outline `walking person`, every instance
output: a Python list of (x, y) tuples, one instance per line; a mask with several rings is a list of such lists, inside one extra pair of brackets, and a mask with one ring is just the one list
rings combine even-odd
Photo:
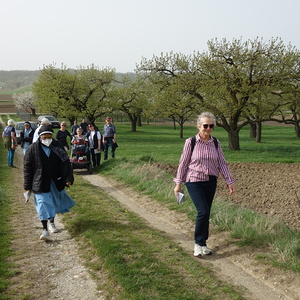
[(4, 129), (2, 133), (2, 137), (4, 141), (4, 146), (8, 151), (8, 166), (11, 167), (16, 168), (13, 163), (14, 162), (14, 158), (15, 150), (17, 147), (18, 146), (16, 136), (15, 130), (14, 125), (15, 127), (15, 122), (11, 119), (9, 119), (7, 123), (7, 125)]
[(71, 127), (71, 135), (74, 136), (77, 134), (77, 129), (81, 127), (78, 125), (76, 119)]
[[(68, 155), (63, 146), (59, 141), (52, 139), (53, 131), (51, 125), (44, 125), (40, 127), (39, 135), (39, 139), (28, 147), (24, 159), (24, 189), (30, 193), (34, 193), (34, 201), (37, 213), (42, 224), (43, 228), (42, 234), (39, 239), (49, 241), (50, 237), (49, 231), (53, 233), (59, 232), (54, 223), (56, 213), (64, 213), (69, 212), (71, 207), (75, 206), (75, 201), (66, 193), (65, 188), (71, 186), (74, 180), (70, 162)], [(48, 220), (50, 221), (48, 229)]]
[(86, 135), (88, 131), (88, 124), (85, 119), (86, 118), (83, 118), (81, 124), (80, 122), (80, 127), (81, 127), (83, 131), (83, 135)]
[(94, 123), (89, 123), (88, 126), (89, 130), (86, 136), (88, 139), (90, 151), (92, 158), (93, 167), (95, 167), (100, 166), (101, 154), (101, 138), (102, 140), (101, 133), (96, 128)]
[(105, 121), (106, 121), (106, 124), (104, 126), (103, 135), (104, 155), (104, 160), (107, 160), (108, 158), (108, 148), (110, 148), (112, 158), (115, 158), (116, 135), (116, 131), (115, 127), (111, 122), (111, 118), (109, 117), (107, 117)]
[(31, 126), (30, 122), (26, 121), (25, 123), (24, 121), (24, 128), (20, 133), (21, 143), (21, 147), (23, 151), (24, 156), (26, 152), (26, 151), (30, 144), (32, 144), (33, 139), (34, 131), (31, 127)]
[(175, 181), (176, 185), (174, 191), (176, 198), (181, 190), (181, 184), (185, 184), (197, 211), (195, 230), (194, 237), (195, 242), (194, 251), (194, 256), (212, 255), (212, 250), (207, 247), (207, 241), (209, 234), (209, 221), (211, 208), (217, 185), (217, 181), (220, 172), (228, 186), (230, 195), (234, 193), (235, 189), (233, 184), (236, 180), (232, 179), (231, 175), (222, 150), (219, 141), (210, 135), (215, 125), (215, 118), (213, 114), (209, 112), (204, 112), (199, 115), (197, 121), (198, 133), (195, 137), (186, 139), (180, 160)]
[(32, 143), (36, 142), (39, 138), (39, 132), (41, 127), (45, 125), (49, 125), (52, 123), (48, 120), (50, 119), (44, 118), (41, 121), (41, 123), (37, 128), (34, 133), (33, 138), (33, 139)]
[(61, 142), (67, 152), (69, 149), (69, 145), (67, 139), (69, 137), (71, 141), (71, 136), (70, 132), (66, 129), (67, 123), (64, 121), (62, 121), (60, 125), (60, 129), (57, 131), (56, 135), (56, 139)]

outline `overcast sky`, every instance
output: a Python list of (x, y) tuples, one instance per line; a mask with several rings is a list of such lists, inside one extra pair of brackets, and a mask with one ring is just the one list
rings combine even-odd
[(299, 0), (186, 0), (26, 0), (0, 0), (0, 70), (38, 70), (44, 66), (55, 63), (58, 68), (63, 64), (70, 68), (94, 64), (100, 68), (105, 67), (112, 67), (118, 72), (132, 72), (143, 57), (149, 59), (154, 55), (172, 51), (190, 55), (195, 51), (207, 51), (207, 41), (216, 38), (220, 40), (224, 38), (230, 41), (234, 38), (252, 39), (260, 37), (267, 41), (274, 37), (280, 37), (286, 45), (290, 43), (300, 49), (300, 20), (299, 16), (300, 8)]

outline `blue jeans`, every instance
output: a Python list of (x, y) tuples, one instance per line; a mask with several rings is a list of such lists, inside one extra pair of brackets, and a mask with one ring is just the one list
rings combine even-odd
[(108, 148), (110, 148), (112, 158), (116, 157), (115, 156), (115, 150), (113, 146), (113, 138), (111, 137), (105, 137), (104, 140), (105, 140), (104, 149), (104, 160), (107, 160), (108, 158)]
[(215, 176), (210, 176), (209, 181), (201, 182), (187, 182), (186, 186), (190, 196), (196, 208), (197, 212), (194, 239), (195, 239), (195, 243), (201, 246), (206, 246), (206, 240), (208, 239), (209, 231), (209, 225), (210, 213), (213, 200), (216, 190), (217, 184), (217, 180)]
[(13, 163), (15, 150), (8, 150), (8, 164), (9, 166), (13, 166)]

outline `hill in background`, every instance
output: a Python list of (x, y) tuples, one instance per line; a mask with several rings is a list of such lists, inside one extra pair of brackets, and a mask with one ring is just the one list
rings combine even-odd
[[(36, 81), (38, 76), (40, 72), (40, 70), (33, 71), (19, 70), (8, 71), (0, 70), (0, 92), (1, 94), (6, 93), (10, 94), (13, 93), (23, 92), (27, 90), (30, 90), (33, 82)], [(117, 80), (121, 80), (119, 79), (124, 75), (128, 75), (130, 78), (134, 79), (136, 75), (134, 74), (136, 73), (117, 73), (116, 76)]]
[(22, 88), (23, 87), (31, 86), (34, 81), (36, 81), (37, 78), (40, 72), (39, 70), (37, 71), (16, 70), (12, 71), (6, 71), (0, 70), (0, 92), (5, 92)]

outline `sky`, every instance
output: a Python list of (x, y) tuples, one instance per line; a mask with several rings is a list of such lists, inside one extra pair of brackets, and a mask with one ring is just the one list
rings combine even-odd
[(48, 65), (53, 64), (59, 68), (63, 65), (69, 68), (87, 67), (92, 64), (100, 68), (110, 67), (121, 73), (133, 72), (143, 58), (149, 59), (171, 51), (188, 55), (198, 51), (203, 52), (207, 50), (207, 42), (216, 38), (220, 41), (225, 37), (229, 42), (234, 39), (253, 40), (258, 37), (266, 41), (278, 37), (286, 44), (290, 44), (300, 50), (300, 20), (299, 16), (300, 6), (300, 0), (205, 0), (67, 0), (9, 0), (0, 0), (0, 70), (38, 70)]

